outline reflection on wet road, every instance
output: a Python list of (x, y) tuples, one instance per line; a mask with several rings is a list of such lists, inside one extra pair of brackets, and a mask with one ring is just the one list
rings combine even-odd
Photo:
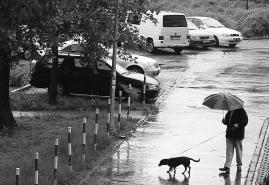
[[(246, 50), (233, 52), (226, 51), (202, 52), (195, 57), (190, 56), (162, 55), (158, 56), (165, 65), (179, 57), (179, 63), (184, 65), (188, 66), (188, 70), (184, 73), (182, 82), (177, 87), (160, 106), (158, 113), (149, 116), (145, 124), (137, 130), (129, 141), (124, 142), (121, 146), (91, 177), (89, 184), (142, 185), (159, 185), (175, 184), (179, 185), (183, 184), (198, 185), (243, 185), (250, 162), (255, 148), (259, 130), (264, 119), (268, 116), (269, 104), (269, 53), (265, 50)], [(236, 169), (235, 162), (233, 162), (230, 175), (224, 174), (219, 174), (218, 168), (223, 166), (225, 158), (225, 126), (220, 122), (225, 112), (220, 110), (212, 110), (202, 105), (203, 98), (210, 94), (219, 92), (221, 91), (228, 91), (235, 94), (245, 101), (245, 107), (249, 115), (250, 120), (246, 130), (246, 137), (243, 143), (244, 148), (242, 173), (236, 173)], [(168, 166), (158, 166), (159, 161), (164, 158), (168, 158), (182, 155), (188, 156), (196, 159), (201, 158), (199, 163), (191, 162), (191, 174), (185, 176), (180, 173), (185, 169), (180, 165), (174, 177), (166, 173)], [(186, 58), (180, 63), (180, 57)]]

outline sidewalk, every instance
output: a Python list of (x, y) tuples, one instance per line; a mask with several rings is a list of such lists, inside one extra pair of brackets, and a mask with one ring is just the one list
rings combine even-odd
[[(98, 167), (94, 173), (87, 179), (85, 184), (110, 184), (125, 185), (129, 184), (136, 185), (179, 184), (202, 185), (234, 185), (245, 184), (249, 166), (252, 159), (252, 155), (257, 143), (253, 140), (259, 133), (259, 129), (254, 125), (250, 125), (247, 131), (248, 138), (244, 139), (244, 152), (243, 159), (244, 163), (242, 173), (236, 173), (236, 165), (233, 161), (230, 176), (219, 176), (219, 172), (218, 168), (223, 166), (225, 159), (225, 126), (221, 124), (222, 115), (222, 111), (208, 109), (207, 107), (201, 106), (197, 107), (199, 101), (208, 93), (202, 90), (192, 89), (184, 90), (184, 93), (181, 88), (176, 88), (160, 105), (159, 111), (157, 115), (153, 114), (148, 117), (143, 125), (137, 129), (137, 131), (128, 141), (124, 141), (111, 157), (102, 165)], [(183, 167), (179, 165), (175, 179), (170, 179), (167, 173), (168, 167), (164, 166), (159, 167), (158, 164), (161, 159), (184, 155), (196, 159), (201, 158), (200, 163), (191, 162), (192, 169), (190, 178), (182, 176)], [(183, 96), (187, 94), (192, 94), (192, 96)]]

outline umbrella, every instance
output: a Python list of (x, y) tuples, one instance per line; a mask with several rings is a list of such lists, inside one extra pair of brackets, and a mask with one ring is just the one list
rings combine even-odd
[(217, 94), (213, 94), (208, 96), (204, 98), (203, 105), (204, 105), (212, 109), (225, 110), (231, 111), (232, 110), (238, 109), (243, 107), (244, 103), (240, 98), (235, 95), (232, 94), (227, 92), (221, 92)]

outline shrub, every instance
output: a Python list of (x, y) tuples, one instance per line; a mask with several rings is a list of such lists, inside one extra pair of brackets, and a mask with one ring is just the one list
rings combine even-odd
[(244, 18), (240, 19), (240, 20), (238, 23), (237, 29), (242, 30), (242, 32), (245, 37), (262, 36), (268, 36), (269, 34), (269, 12), (263, 9), (254, 9)]
[(10, 73), (10, 80), (9, 82), (10, 86), (19, 87), (24, 86), (24, 85), (28, 84), (30, 78), (29, 71), (29, 65), (25, 64), (17, 64), (12, 67)]

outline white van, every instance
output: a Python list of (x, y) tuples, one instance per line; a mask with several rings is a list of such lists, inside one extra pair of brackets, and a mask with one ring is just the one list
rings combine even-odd
[(180, 53), (184, 47), (189, 46), (189, 31), (188, 29), (185, 15), (181, 13), (167, 12), (161, 11), (159, 14), (153, 13), (153, 17), (156, 19), (156, 23), (149, 19), (147, 15), (143, 14), (136, 14), (130, 13), (128, 14), (127, 23), (130, 23), (134, 27), (136, 27), (139, 33), (139, 36), (143, 36), (146, 40), (147, 48), (148, 52), (152, 53), (156, 51), (157, 48), (173, 48), (176, 53)]

